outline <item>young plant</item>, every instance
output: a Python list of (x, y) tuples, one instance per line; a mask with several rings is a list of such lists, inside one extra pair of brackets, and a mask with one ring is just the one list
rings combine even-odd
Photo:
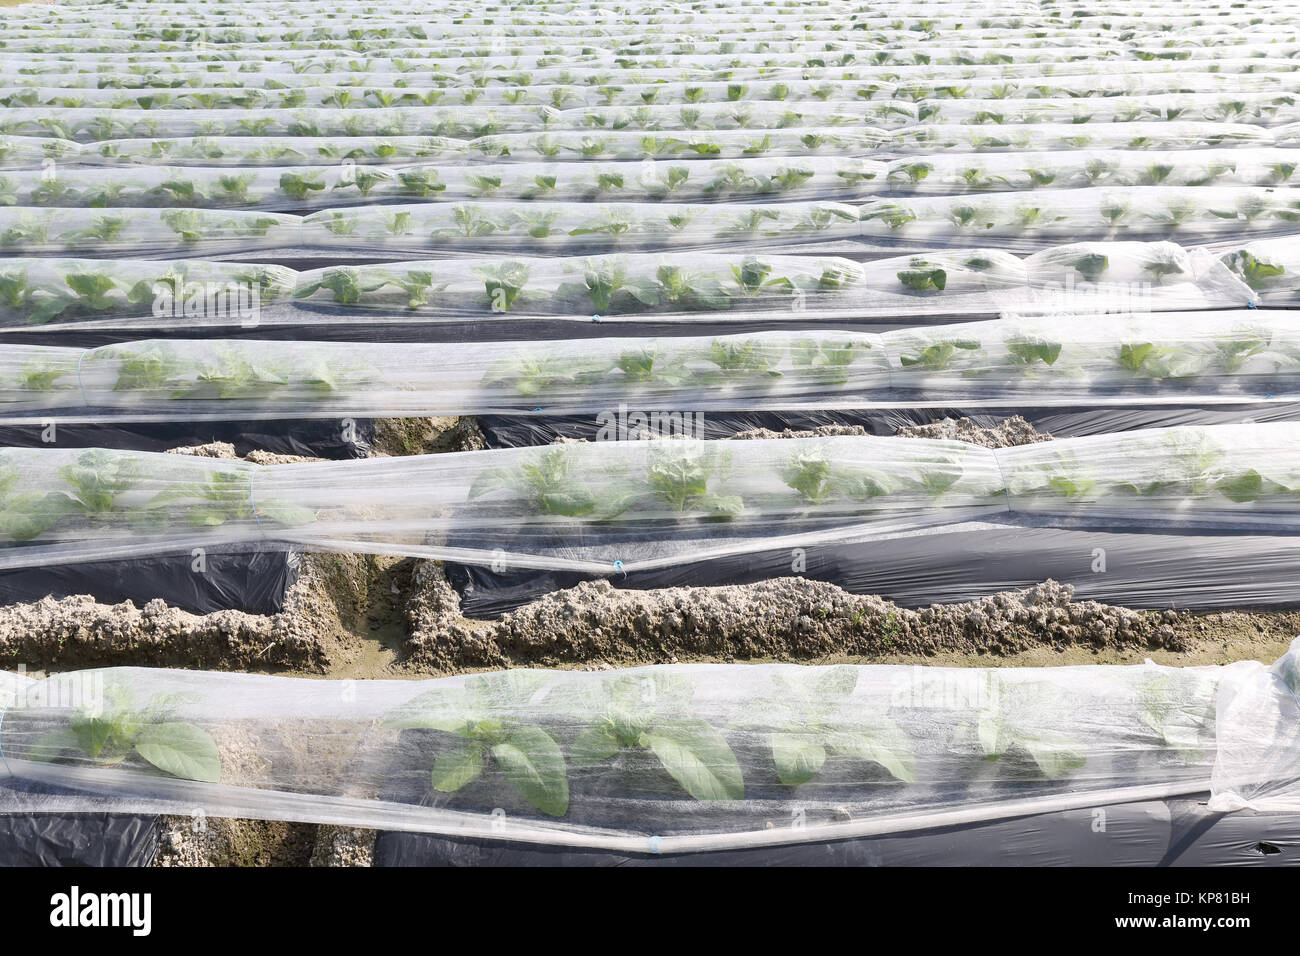
[(1196, 763), (1206, 755), (1202, 735), (1213, 730), (1216, 714), (1216, 699), (1213, 682), (1202, 679), (1191, 671), (1157, 674), (1143, 681), (1138, 692), (1139, 717), (1143, 725), (1155, 735), (1161, 746), (1172, 749), (1183, 763)]
[(709, 311), (725, 310), (731, 307), (731, 297), (727, 294), (720, 281), (711, 276), (692, 276), (679, 266), (661, 265), (656, 270), (656, 288), (650, 305), (657, 305), (661, 302), (680, 309)]
[(1078, 275), (1088, 282), (1097, 282), (1109, 268), (1109, 260), (1106, 255), (1098, 253), (1089, 253), (1066, 264), (1073, 268)]
[(849, 380), (849, 368), (858, 358), (859, 352), (871, 349), (873, 344), (865, 340), (848, 340), (840, 342), (829, 342), (824, 340), (802, 339), (794, 342), (791, 347), (791, 361), (794, 368), (828, 385), (843, 385)]
[(615, 257), (589, 260), (584, 269), (584, 283), (583, 288), (597, 314), (611, 312), (615, 298), (620, 293), (630, 296), (637, 304), (652, 306), (658, 303), (657, 292), (652, 283), (628, 278), (625, 260)]
[(906, 290), (914, 292), (941, 291), (945, 289), (947, 281), (947, 274), (946, 270), (921, 259), (912, 259), (909, 264), (909, 268), (897, 273), (897, 277), (900, 283)]
[(1039, 775), (1050, 780), (1067, 776), (1087, 764), (1087, 753), (1080, 744), (1058, 731), (1041, 726), (1041, 714), (1049, 711), (1054, 692), (1049, 688), (1008, 682), (991, 672), (986, 677), (984, 697), (974, 723), (965, 727), (962, 733), (972, 738), (977, 752), (990, 761), (1032, 762)]
[(790, 458), (782, 468), (782, 478), (786, 485), (798, 493), (809, 504), (820, 506), (841, 498), (862, 502), (889, 494), (890, 483), (884, 475), (867, 469), (856, 469), (836, 464), (832, 459), (827, 448), (817, 448), (799, 452)]
[(438, 747), (431, 771), (431, 785), (436, 792), (453, 793), (480, 779), (490, 759), (515, 790), (531, 805), (548, 816), (563, 817), (570, 803), (565, 757), (557, 741), (527, 714), (535, 698), (552, 677), (537, 671), (517, 670), (470, 677), (461, 688), (431, 691), (417, 696), (387, 717), (383, 726), (396, 731), (434, 731), (450, 741)]
[(185, 503), (185, 521), (194, 528), (214, 528), (233, 521), (267, 520), (290, 527), (313, 523), (316, 514), (310, 509), (275, 499), (258, 501), (255, 511), (251, 492), (253, 470), (218, 470), (197, 481), (176, 483), (156, 495), (143, 506), (140, 518), (142, 524), (162, 525), (167, 521), (164, 510), (179, 502)]
[(486, 374), (483, 381), (483, 385), (507, 388), (522, 396), (533, 397), (558, 392), (570, 392), (586, 387), (599, 380), (609, 370), (608, 365), (564, 357), (524, 357), (508, 361)]
[(442, 182), (436, 169), (430, 168), (419, 168), (410, 170), (401, 170), (397, 172), (397, 178), (402, 194), (426, 198), (446, 190), (446, 184)]
[(946, 368), (952, 360), (961, 352), (976, 352), (982, 347), (978, 340), (962, 339), (949, 339), (924, 345), (905, 354), (900, 355), (899, 359), (902, 366), (906, 368), (914, 367), (926, 370), (938, 370)]
[(778, 672), (772, 675), (773, 695), (755, 702), (737, 725), (745, 729), (765, 732), (774, 768), (783, 785), (798, 786), (816, 778), (830, 758), (837, 762), (858, 761), (876, 764), (894, 778), (907, 784), (916, 781), (915, 757), (909, 736), (883, 713), (864, 715), (851, 711), (849, 704), (859, 676), (855, 667), (807, 668), (797, 676)]
[(658, 442), (648, 452), (646, 485), (652, 497), (669, 505), (674, 512), (698, 511), (722, 519), (729, 519), (738, 515), (745, 509), (743, 499), (736, 495), (722, 495), (709, 490), (708, 483), (731, 467), (730, 453), (716, 450), (709, 443), (676, 441)]
[(475, 478), (468, 492), (468, 499), (473, 500), (501, 490), (507, 490), (521, 498), (536, 512), (571, 518), (589, 515), (597, 509), (597, 498), (585, 482), (574, 476), (570, 457), (562, 447), (548, 450), (513, 468), (491, 468), (481, 471)]
[(1255, 254), (1245, 249), (1240, 249), (1221, 256), (1221, 261), (1253, 289), (1264, 289), (1274, 284), (1273, 280), (1286, 273), (1286, 267), (1281, 263)]
[(483, 279), (490, 308), (495, 313), (509, 312), (524, 289), (528, 281), (530, 270), (526, 262), (514, 261), (506, 261), (490, 266), (476, 266), (473, 271)]
[(1062, 352), (1062, 343), (1030, 335), (1020, 335), (1006, 340), (1005, 344), (1014, 365), (1024, 368), (1030, 368), (1041, 362), (1044, 366), (1053, 366)]
[(103, 707), (84, 709), (72, 715), (65, 726), (47, 732), (37, 739), (27, 757), (35, 761), (52, 762), (71, 758), (88, 760), (100, 767), (150, 768), (181, 779), (212, 783), (221, 781), (221, 757), (216, 743), (206, 731), (195, 725), (175, 719), (176, 699), (165, 695), (156, 695), (144, 706), (137, 705), (129, 688), (119, 682), (105, 685)]
[(294, 291), (294, 297), (300, 299), (307, 298), (322, 290), (331, 292), (335, 303), (347, 305), (356, 305), (367, 294), (383, 288), (389, 281), (386, 276), (363, 272), (356, 267), (337, 267), (324, 270), (317, 279), (298, 285)]
[(574, 766), (594, 765), (627, 750), (652, 752), (668, 775), (692, 797), (700, 801), (743, 800), (744, 782), (740, 765), (723, 735), (708, 722), (690, 715), (689, 703), (694, 689), (685, 676), (651, 671), (644, 676), (626, 675), (602, 681), (584, 694), (583, 704), (591, 722), (577, 735), (569, 750)]
[(740, 265), (732, 265), (731, 270), (741, 296), (753, 297), (765, 292), (787, 295), (795, 292), (796, 288), (789, 278), (783, 277), (770, 278), (772, 265), (752, 255), (743, 259)]
[(751, 340), (719, 339), (711, 342), (705, 358), (720, 369), (726, 379), (749, 380), (767, 378), (772, 379), (782, 377), (774, 366), (780, 361), (776, 350), (757, 341)]
[(173, 350), (165, 343), (152, 343), (142, 346), (117, 346), (104, 354), (104, 358), (117, 361), (118, 370), (114, 391), (138, 391), (146, 394), (175, 393), (179, 390), (187, 389), (191, 381), (192, 367), (175, 356)]
[(279, 181), (279, 190), (292, 199), (302, 202), (306, 200), (312, 192), (325, 190), (326, 186), (322, 172), (285, 172), (281, 174)]
[(218, 399), (229, 399), (266, 398), (287, 387), (292, 379), (288, 365), (264, 361), (251, 357), (249, 352), (237, 348), (219, 347), (214, 360), (204, 365), (197, 373), (196, 381), (199, 388), (214, 391)]

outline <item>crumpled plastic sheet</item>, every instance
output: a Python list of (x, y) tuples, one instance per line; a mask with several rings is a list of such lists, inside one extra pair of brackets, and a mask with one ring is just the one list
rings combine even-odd
[(422, 456), (259, 466), (246, 461), (89, 449), (8, 449), (0, 452), (0, 567), (116, 558), (237, 542), (285, 542), (322, 550), (400, 554), (475, 563), (613, 574), (778, 547), (897, 536), (987, 520), (1062, 527), (1090, 526), (1293, 535), (1300, 526), (1295, 490), (1300, 487), (1300, 423), (1276, 422), (1142, 430), (994, 449), (954, 441), (846, 436), (716, 443), (696, 440), (610, 441)]
[(1256, 711), (1238, 706), (1245, 697), (1270, 701), (1275, 675), (1258, 663), (1182, 668), (1142, 665), (990, 669), (893, 666), (673, 665), (603, 672), (518, 670), (424, 681), (335, 682), (249, 675), (127, 668), (72, 672), (38, 681), (7, 674), (0, 725), (0, 809), (17, 812), (103, 811), (149, 813), (201, 807), (209, 815), (299, 820), (642, 854), (790, 845), (1199, 793), (1213, 780), (1215, 805), (1226, 800), (1225, 769), (1276, 785), (1278, 750), (1268, 759), (1257, 742), (1295, 728), (1296, 711), (1260, 725)]

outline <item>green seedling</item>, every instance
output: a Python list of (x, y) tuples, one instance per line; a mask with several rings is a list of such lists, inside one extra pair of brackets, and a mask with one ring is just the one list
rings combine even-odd
[(1286, 268), (1282, 263), (1257, 255), (1245, 249), (1240, 249), (1223, 255), (1220, 260), (1254, 290), (1266, 288), (1273, 284), (1272, 280), (1286, 273)]
[(653, 754), (670, 777), (694, 799), (704, 801), (744, 799), (744, 784), (740, 764), (721, 733), (705, 721), (689, 716), (689, 703), (693, 689), (686, 677), (659, 672), (641, 676), (616, 677), (582, 689), (580, 707), (590, 720), (573, 742), (569, 752), (574, 766), (592, 766), (626, 751), (645, 751)]
[(841, 716), (857, 684), (858, 670), (851, 667), (817, 667), (798, 674), (773, 673), (771, 696), (755, 702), (736, 724), (747, 730), (764, 732), (778, 779), (787, 786), (798, 786), (817, 778), (829, 760), (836, 762), (858, 761), (876, 764), (895, 779), (908, 784), (916, 780), (915, 759), (910, 739), (898, 725), (882, 714)]
[(502, 313), (509, 312), (523, 291), (529, 277), (530, 269), (526, 263), (518, 261), (507, 261), (491, 266), (476, 266), (473, 271), (483, 280), (490, 307), (494, 313)]
[(1051, 710), (1045, 704), (1056, 695), (1052, 688), (1010, 683), (994, 673), (986, 676), (984, 699), (975, 722), (963, 731), (973, 739), (977, 752), (991, 762), (1028, 758), (1041, 776), (1050, 780), (1065, 777), (1086, 765), (1087, 755), (1082, 746), (1061, 732), (1040, 726), (1036, 716)]
[(352, 305), (359, 303), (365, 295), (383, 288), (389, 281), (387, 276), (352, 267), (339, 267), (323, 270), (315, 280), (303, 283), (297, 286), (294, 292), (294, 298), (307, 298), (324, 289), (332, 293), (333, 301), (339, 304)]
[(786, 485), (795, 491), (809, 504), (820, 506), (842, 498), (862, 502), (889, 494), (891, 484), (883, 474), (867, 469), (856, 469), (838, 465), (832, 459), (828, 449), (820, 448), (800, 452), (790, 458), (782, 468), (782, 478)]
[(804, 374), (809, 375), (828, 385), (843, 385), (849, 380), (849, 367), (853, 365), (861, 352), (873, 348), (872, 344), (865, 340), (832, 341), (809, 339), (802, 339), (794, 342), (791, 347), (791, 361), (794, 368)]
[(507, 490), (526, 501), (536, 512), (571, 518), (589, 515), (596, 509), (596, 497), (588, 486), (572, 474), (572, 462), (564, 449), (551, 449), (514, 468), (489, 468), (479, 473), (470, 487), (468, 498), (473, 500), (501, 490)]
[(952, 360), (958, 356), (960, 352), (976, 352), (982, 347), (978, 340), (954, 339), (937, 342), (923, 346), (900, 356), (900, 364), (906, 368), (915, 367), (928, 370), (939, 370), (947, 367)]
[(557, 740), (526, 716), (527, 710), (550, 677), (539, 672), (518, 670), (469, 678), (463, 688), (434, 691), (417, 696), (385, 719), (384, 728), (403, 731), (433, 731), (451, 738), (451, 744), (439, 746), (431, 772), (431, 785), (436, 792), (453, 793), (481, 778), (490, 758), (516, 791), (531, 805), (547, 815), (558, 817), (567, 813), (569, 798), (567, 767)]
[(204, 730), (196, 725), (175, 719), (176, 698), (157, 694), (144, 706), (137, 705), (129, 688), (119, 682), (105, 685), (103, 706), (74, 713), (64, 726), (44, 733), (36, 740), (27, 757), (35, 761), (88, 760), (98, 767), (148, 767), (177, 778), (210, 783), (220, 782), (222, 770), (221, 757), (215, 740)]

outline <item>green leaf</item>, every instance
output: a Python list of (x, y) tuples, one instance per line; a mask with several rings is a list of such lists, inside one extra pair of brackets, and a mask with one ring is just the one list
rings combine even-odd
[(613, 756), (620, 748), (620, 742), (608, 722), (603, 721), (598, 724), (584, 728), (575, 739), (570, 748), (570, 758), (575, 764), (584, 765), (595, 763)]
[(391, 730), (424, 729), (441, 731), (464, 737), (470, 736), (472, 728), (479, 718), (466, 693), (460, 690), (450, 691), (443, 690), (420, 694), (403, 705), (385, 719), (382, 726)]
[(71, 719), (70, 729), (76, 738), (78, 747), (93, 759), (98, 757), (115, 729), (113, 722), (105, 718), (80, 715)]
[(435, 760), (432, 772), (432, 786), (436, 791), (447, 793), (458, 790), (475, 780), (482, 774), (484, 763), (483, 758), (484, 744), (479, 741), (462, 741), (452, 748), (439, 754)]
[(1078, 744), (1062, 736), (1041, 732), (1031, 736), (1027, 735), (1018, 739), (1017, 743), (1029, 753), (1045, 777), (1055, 779), (1069, 774), (1085, 765), (1087, 759), (1085, 753), (1080, 749)]
[(878, 764), (898, 780), (910, 783), (916, 780), (914, 758), (910, 740), (904, 731), (895, 724), (884, 724), (868, 731), (833, 734), (828, 743), (837, 754)]
[(1261, 475), (1254, 469), (1250, 469), (1242, 474), (1231, 478), (1226, 478), (1217, 482), (1214, 487), (1216, 491), (1235, 503), (1245, 503), (1258, 499), (1263, 492), (1264, 481)]
[(1109, 261), (1106, 255), (1094, 253), (1083, 256), (1071, 263), (1076, 271), (1084, 278), (1090, 281), (1095, 281), (1109, 268)]
[(511, 728), (505, 740), (492, 747), (492, 754), (514, 787), (536, 808), (551, 816), (563, 816), (568, 810), (569, 792), (564, 758), (560, 747), (550, 735), (540, 728), (522, 726)]
[(183, 779), (215, 783), (219, 781), (221, 774), (221, 759), (217, 744), (210, 735), (197, 726), (179, 722), (167, 722), (147, 725), (136, 739), (135, 750), (150, 763), (164, 772)]
[(471, 485), (468, 496), (471, 500), (500, 489), (509, 486), (513, 475), (508, 469), (498, 467), (483, 470), (475, 478)]
[(738, 800), (744, 797), (743, 777), (735, 756), (720, 733), (708, 724), (698, 720), (685, 720), (679, 722), (656, 726), (642, 735), (643, 744), (653, 751), (669, 774), (693, 797), (699, 800)]
[(538, 499), (545, 510), (549, 513), (567, 517), (580, 517), (590, 513), (597, 507), (594, 495), (584, 487), (576, 486), (569, 489), (547, 492), (540, 495)]
[(818, 742), (816, 736), (784, 733), (771, 733), (769, 739), (775, 769), (782, 783), (788, 785), (798, 785), (813, 779), (821, 770), (827, 756), (826, 749)]

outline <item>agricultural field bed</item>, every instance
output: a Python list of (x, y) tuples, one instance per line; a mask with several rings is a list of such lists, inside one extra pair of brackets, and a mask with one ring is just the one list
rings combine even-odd
[[(12, 6), (0, 7), (0, 436), (0, 596), (0, 814), (101, 812), (156, 820), (156, 865), (363, 865), (396, 851), (375, 833), (503, 841), (509, 853), (693, 854), (840, 841), (1012, 807), (1064, 812), (1137, 800), (1208, 800), (1208, 812), (1298, 809), (1292, 762), (1300, 614), (1291, 596), (1300, 506), (1300, 16), (1286, 4), (1020, 0), (1011, 3), (704, 0), (681, 6), (549, 0), (507, 4), (349, 3), (323, 11), (298, 0), (96, 0)], [(102, 713), (46, 701), (83, 683), (96, 688)], [(197, 832), (180, 813), (197, 804), (216, 822)]]

